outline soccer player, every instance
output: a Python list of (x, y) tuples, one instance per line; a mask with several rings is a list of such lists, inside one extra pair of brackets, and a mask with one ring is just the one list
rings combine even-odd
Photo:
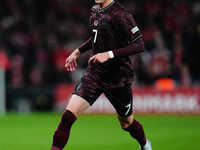
[(68, 141), (71, 127), (75, 121), (88, 107), (92, 105), (103, 92), (116, 110), (121, 127), (140, 143), (140, 150), (152, 150), (151, 143), (150, 141), (146, 139), (142, 125), (133, 117), (132, 106), (132, 92), (131, 85), (133, 81), (133, 68), (129, 56), (137, 54), (144, 51), (144, 45), (141, 33), (135, 22), (133, 16), (119, 3), (112, 0), (95, 0), (96, 4), (91, 10), (89, 30), (90, 30), (90, 38), (71, 54), (66, 60), (65, 68), (70, 72), (75, 70), (77, 66), (76, 60), (81, 54), (90, 49), (93, 49), (93, 56), (89, 59), (87, 71), (75, 89), (58, 126), (54, 134), (53, 139), (52, 150), (62, 150)]

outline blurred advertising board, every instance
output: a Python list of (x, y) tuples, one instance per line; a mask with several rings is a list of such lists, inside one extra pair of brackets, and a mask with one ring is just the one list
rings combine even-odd
[[(133, 109), (135, 113), (144, 114), (200, 114), (200, 87), (198, 88), (190, 87), (192, 88), (175, 88), (177, 89), (167, 91), (157, 90), (153, 88), (147, 88), (141, 87), (143, 88), (134, 87), (133, 90)], [(103, 113), (110, 114), (115, 113), (115, 110), (105, 96), (102, 94), (98, 99), (93, 105), (93, 106), (88, 109), (86, 113)], [(68, 93), (72, 94), (69, 91), (73, 89), (69, 86), (68, 92)]]

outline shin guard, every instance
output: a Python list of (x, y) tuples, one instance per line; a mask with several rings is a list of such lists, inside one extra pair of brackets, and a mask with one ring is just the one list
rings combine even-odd
[(50, 150), (62, 150), (67, 143), (69, 137), (72, 124), (75, 122), (76, 118), (76, 117), (71, 111), (67, 110), (66, 109), (62, 116), (61, 120), (54, 134), (53, 139), (52, 149)]

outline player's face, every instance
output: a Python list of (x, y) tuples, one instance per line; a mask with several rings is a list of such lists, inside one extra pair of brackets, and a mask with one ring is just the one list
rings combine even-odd
[(104, 2), (107, 0), (95, 0), (95, 3), (100, 4), (106, 3)]

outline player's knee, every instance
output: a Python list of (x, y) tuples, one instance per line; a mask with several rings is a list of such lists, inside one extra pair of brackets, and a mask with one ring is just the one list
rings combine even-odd
[(76, 117), (79, 117), (90, 105), (85, 99), (79, 96), (74, 94), (74, 96), (73, 94), (66, 108), (68, 110), (73, 113)]
[(133, 123), (131, 122), (120, 122), (121, 128), (125, 130), (126, 129)]
[(65, 110), (62, 116), (61, 121), (59, 127), (59, 129), (63, 130), (67, 130), (65, 129), (70, 128), (75, 121), (76, 120), (76, 116), (70, 111), (69, 110)]
[(124, 129), (128, 128), (129, 124), (128, 122), (120, 122), (121, 128)]
[(133, 123), (134, 119), (132, 116), (130, 117), (124, 118), (119, 120), (120, 122), (121, 128), (125, 130), (126, 129)]

